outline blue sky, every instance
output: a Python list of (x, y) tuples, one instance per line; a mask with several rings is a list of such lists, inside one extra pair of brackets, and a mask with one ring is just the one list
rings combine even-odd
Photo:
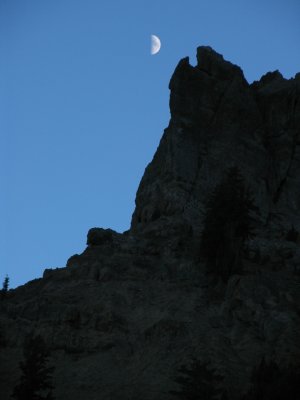
[[(138, 0), (0, 0), (0, 182), (1, 186), (0, 209), (0, 279), (9, 274), (12, 288), (42, 275), (44, 268), (64, 267), (69, 256), (84, 251), (88, 229), (95, 226), (114, 229), (121, 232), (129, 228), (137, 188), (146, 166), (150, 162), (169, 119), (169, 94), (168, 85), (172, 72), (180, 59), (188, 55), (194, 65), (197, 45), (210, 45), (227, 59), (241, 66), (248, 81), (252, 82), (268, 71), (279, 69), (286, 78), (292, 78), (300, 69), (300, 2), (296, 0), (159, 0), (148, 1)], [(150, 34), (158, 34), (162, 43), (161, 51), (155, 56), (150, 55)]]

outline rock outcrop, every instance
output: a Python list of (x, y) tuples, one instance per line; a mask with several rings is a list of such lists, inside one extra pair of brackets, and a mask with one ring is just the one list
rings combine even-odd
[(299, 102), (300, 88), (300, 79), (285, 80), (278, 71), (266, 74), (261, 80), (250, 85), (246, 81), (240, 68), (226, 61), (209, 47), (199, 47), (197, 53), (198, 65), (192, 68), (187, 57), (180, 61), (170, 82), (170, 102), (171, 118), (169, 126), (165, 131), (153, 160), (146, 169), (137, 193), (136, 208), (132, 219), (131, 230), (135, 233), (155, 228), (163, 218), (162, 231), (168, 222), (173, 226), (175, 218), (191, 227), (196, 234), (201, 231), (205, 199), (224, 175), (224, 169), (234, 165), (239, 167), (253, 191), (261, 215), (257, 215), (258, 227), (264, 230), (270, 227), (273, 236), (275, 228), (277, 234), (285, 234), (293, 224), (300, 229), (300, 180), (299, 176), (300, 164), (300, 106)]
[[(300, 219), (300, 75), (286, 81), (278, 71), (265, 74), (260, 81), (248, 84), (241, 69), (227, 61), (208, 46), (197, 49), (197, 65), (192, 67), (187, 57), (180, 61), (170, 81), (170, 103), (171, 119), (152, 161), (146, 169), (138, 190), (130, 230), (121, 234), (108, 229), (93, 228), (88, 232), (86, 251), (69, 259), (65, 268), (45, 270), (44, 276), (12, 291), (0, 302), (0, 399), (8, 400), (19, 375), (18, 365), (25, 336), (31, 333), (40, 334), (52, 350), (52, 361), (56, 368), (54, 376), (55, 394), (57, 399), (167, 400), (172, 398), (168, 392), (176, 387), (174, 381), (178, 367), (189, 362), (193, 356), (209, 363), (223, 376), (230, 399), (236, 399), (249, 388), (251, 370), (263, 358), (276, 360), (281, 365), (286, 365), (300, 358), (300, 245), (299, 241)], [(255, 220), (255, 236), (244, 245), (244, 271), (231, 277), (227, 284), (214, 282), (207, 276), (204, 265), (196, 256), (202, 231), (206, 200), (230, 166), (238, 166), (253, 194), (257, 208), (253, 216)]]

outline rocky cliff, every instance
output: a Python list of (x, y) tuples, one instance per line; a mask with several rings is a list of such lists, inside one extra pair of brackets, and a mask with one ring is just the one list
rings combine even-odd
[[(197, 52), (197, 66), (191, 66), (187, 57), (180, 61), (170, 81), (170, 104), (171, 118), (152, 161), (146, 169), (138, 190), (130, 230), (122, 234), (109, 230), (94, 228), (89, 231), (86, 251), (70, 258), (65, 268), (45, 271), (44, 276), (12, 291), (0, 302), (0, 326), (2, 333), (0, 356), (0, 399), (7, 400), (19, 376), (18, 365), (25, 336), (31, 333), (40, 334), (52, 350), (52, 362), (55, 366), (54, 380), (56, 399), (168, 400), (172, 398), (168, 392), (176, 386), (174, 379), (180, 366), (189, 362), (193, 356), (207, 362), (223, 376), (230, 399), (236, 399), (249, 388), (251, 369), (264, 357), (285, 365), (300, 358), (300, 242), (298, 233), (300, 228), (300, 74), (287, 81), (278, 71), (265, 74), (260, 81), (248, 84), (241, 69), (227, 61), (209, 47), (198, 47)], [(224, 171), (230, 166), (238, 166), (254, 196), (257, 210), (253, 215), (256, 235), (245, 243), (243, 251), (243, 271), (230, 277), (228, 283), (214, 282), (206, 275), (205, 265), (197, 257), (205, 212), (205, 202), (224, 175)], [(293, 226), (295, 234), (290, 241), (289, 233)]]

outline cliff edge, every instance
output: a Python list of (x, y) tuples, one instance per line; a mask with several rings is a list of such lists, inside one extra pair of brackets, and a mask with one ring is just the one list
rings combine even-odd
[[(300, 186), (300, 74), (288, 81), (277, 71), (265, 74), (259, 81), (249, 84), (239, 67), (229, 62), (209, 47), (198, 47), (197, 52), (197, 66), (191, 66), (187, 57), (179, 62), (170, 81), (170, 124), (165, 130), (153, 159), (146, 169), (136, 194), (136, 206), (129, 231), (121, 234), (109, 229), (93, 228), (88, 233), (86, 250), (69, 258), (65, 268), (45, 270), (43, 277), (9, 292), (0, 302), (0, 392), (2, 400), (8, 400), (20, 376), (19, 364), (25, 339), (30, 334), (41, 335), (52, 352), (51, 361), (54, 366), (54, 394), (58, 399), (171, 400), (170, 391), (177, 387), (175, 380), (179, 366), (188, 364), (193, 357), (206, 362), (224, 377), (223, 385), (227, 390), (230, 399), (240, 399), (250, 386), (251, 372), (263, 357), (284, 366), (300, 358), (299, 326), (300, 322)], [(245, 242), (243, 250), (243, 268), (226, 282), (212, 280), (207, 274), (205, 265), (198, 256), (207, 199), (222, 180), (227, 169), (237, 166), (254, 196), (256, 210), (253, 214), (255, 236)]]

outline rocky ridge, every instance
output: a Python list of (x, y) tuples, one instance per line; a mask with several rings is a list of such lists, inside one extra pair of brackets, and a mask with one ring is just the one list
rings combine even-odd
[[(40, 333), (50, 347), (56, 368), (54, 378), (56, 399), (128, 399), (165, 400), (173, 398), (167, 392), (175, 387), (174, 377), (179, 366), (189, 362), (192, 356), (207, 361), (225, 377), (225, 384), (232, 400), (248, 389), (251, 369), (262, 357), (271, 358), (284, 365), (300, 357), (300, 239), (287, 240), (292, 225), (297, 233), (300, 229), (300, 76), (287, 80), (277, 71), (264, 75), (260, 81), (248, 84), (241, 69), (229, 62), (209, 47), (198, 47), (197, 52), (197, 65), (192, 67), (187, 57), (180, 61), (170, 81), (170, 104), (171, 118), (152, 161), (146, 169), (136, 194), (136, 206), (129, 231), (120, 233), (95, 227), (88, 232), (86, 251), (70, 258), (65, 268), (45, 271), (42, 279), (36, 280), (14, 290), (0, 304), (0, 325), (3, 331), (4, 343), (0, 350), (0, 399), (8, 399), (19, 373), (17, 368), (24, 339), (31, 332)], [(247, 242), (244, 249), (244, 268), (241, 274), (232, 276), (227, 284), (214, 282), (205, 274), (205, 266), (197, 258), (207, 198), (224, 175), (224, 170), (234, 165), (238, 166), (253, 192), (258, 211), (255, 215), (255, 237)]]

